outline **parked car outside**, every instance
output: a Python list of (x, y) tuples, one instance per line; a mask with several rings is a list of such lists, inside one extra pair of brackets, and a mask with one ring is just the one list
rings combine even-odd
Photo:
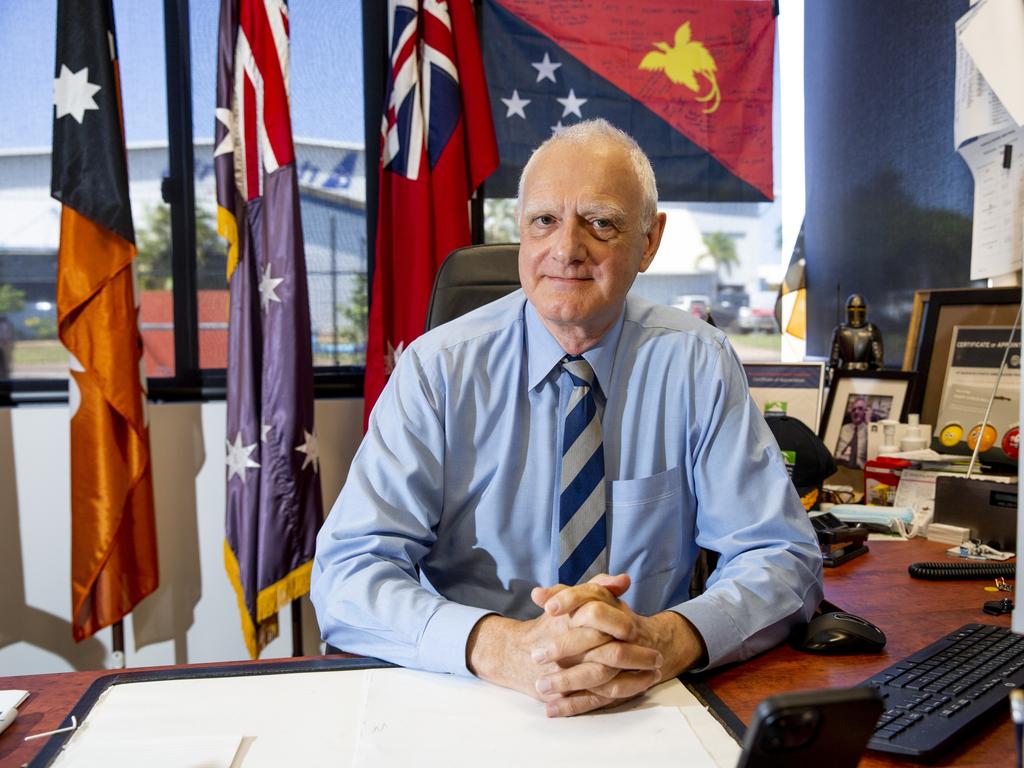
[(749, 305), (750, 296), (741, 285), (720, 285), (715, 299), (711, 308), (711, 315), (716, 325), (726, 331), (734, 331), (739, 329), (738, 322), (740, 310)]
[(750, 306), (740, 307), (737, 318), (737, 325), (740, 332), (774, 333), (778, 332), (774, 312), (776, 293), (771, 291), (760, 291), (753, 294), (750, 299)]
[(707, 312), (711, 306), (711, 301), (710, 297), (704, 294), (685, 294), (676, 297), (673, 302), (673, 306), (691, 314), (703, 320)]

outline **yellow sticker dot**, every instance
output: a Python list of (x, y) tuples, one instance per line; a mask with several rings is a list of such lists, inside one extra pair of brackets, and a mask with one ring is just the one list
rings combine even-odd
[(960, 424), (956, 423), (950, 423), (945, 426), (940, 433), (940, 442), (943, 446), (952, 447), (961, 441), (963, 434), (963, 430)]

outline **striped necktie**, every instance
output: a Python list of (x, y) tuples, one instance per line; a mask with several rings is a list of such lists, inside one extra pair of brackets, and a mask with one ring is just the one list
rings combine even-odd
[(566, 356), (561, 362), (563, 370), (570, 376), (573, 386), (565, 414), (559, 512), (560, 536), (559, 583), (571, 586), (587, 581), (595, 575), (606, 571), (608, 562), (604, 461), (601, 426), (594, 393), (594, 371), (581, 356)]

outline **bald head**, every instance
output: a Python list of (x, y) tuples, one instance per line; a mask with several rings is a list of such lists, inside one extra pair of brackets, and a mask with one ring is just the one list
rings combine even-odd
[(657, 212), (657, 188), (654, 173), (648, 158), (633, 138), (603, 119), (595, 119), (574, 124), (557, 132), (536, 148), (525, 165), (519, 180), (516, 211), (517, 224), (520, 220), (525, 180), (537, 161), (550, 152), (554, 152), (562, 145), (586, 145), (610, 148), (619, 147), (625, 154), (635, 175), (641, 194), (639, 205), (640, 228), (645, 232), (653, 225)]

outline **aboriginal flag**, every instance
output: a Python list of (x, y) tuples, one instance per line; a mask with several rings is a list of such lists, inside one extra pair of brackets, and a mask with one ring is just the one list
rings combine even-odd
[(775, 28), (772, 0), (625, 0), (613, 3), (591, 0), (557, 3), (546, 0), (484, 0), (482, 36), (488, 85), (501, 158), (500, 167), (487, 186), (488, 196), (515, 197), (519, 174), (531, 151), (560, 128), (585, 119), (603, 117), (635, 138), (652, 160), (662, 198), (680, 201), (764, 201), (772, 199), (772, 88)]
[(69, 393), (71, 461), (72, 560), (71, 579), (73, 636), (78, 642), (120, 619), (159, 584), (145, 382), (132, 264), (136, 252), (128, 185), (112, 0), (62, 0), (58, 3), (51, 194), (62, 203), (57, 282), (57, 313), (60, 339), (71, 354)]

